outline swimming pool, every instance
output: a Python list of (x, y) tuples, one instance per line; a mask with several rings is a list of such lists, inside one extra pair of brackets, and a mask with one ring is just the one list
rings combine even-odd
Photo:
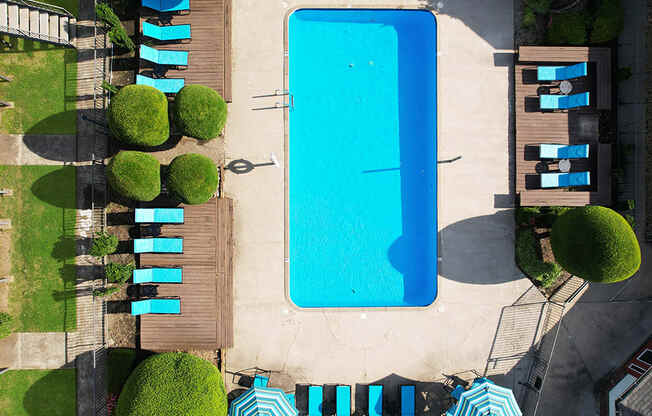
[(437, 293), (436, 114), (436, 22), (433, 13), (415, 10), (299, 9), (287, 18), (289, 108), (288, 112), (286, 238), (289, 265), (287, 279), (290, 299), (299, 307), (381, 307), (426, 306), (434, 301)]

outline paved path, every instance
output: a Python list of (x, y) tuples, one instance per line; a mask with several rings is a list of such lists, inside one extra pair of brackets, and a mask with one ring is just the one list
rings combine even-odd
[(32, 135), (0, 134), (0, 140), (3, 144), (0, 153), (0, 165), (60, 165), (64, 162), (71, 162), (75, 160), (75, 155), (76, 135)]
[(66, 334), (58, 332), (50, 332), (48, 333), (15, 333), (8, 337), (0, 340), (0, 368), (25, 369), (55, 369), (63, 367), (67, 364), (66, 358), (65, 343)]

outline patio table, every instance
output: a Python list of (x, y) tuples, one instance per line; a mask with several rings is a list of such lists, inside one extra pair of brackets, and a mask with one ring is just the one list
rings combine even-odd
[(573, 89), (573, 86), (571, 82), (567, 80), (565, 80), (560, 82), (559, 87), (561, 93), (565, 95), (567, 95), (571, 93)]
[(571, 168), (571, 164), (570, 160), (566, 159), (559, 160), (558, 167), (561, 172), (569, 172)]

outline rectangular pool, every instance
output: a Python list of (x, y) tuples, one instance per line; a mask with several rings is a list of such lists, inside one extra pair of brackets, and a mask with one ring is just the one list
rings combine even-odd
[(429, 11), (372, 9), (299, 9), (290, 15), (288, 21), (288, 85), (290, 96), (288, 143), (287, 248), (289, 252), (288, 292), (293, 303), (300, 307), (381, 307), (426, 306), (435, 300), (437, 292), (437, 264), (436, 61), (436, 19)]

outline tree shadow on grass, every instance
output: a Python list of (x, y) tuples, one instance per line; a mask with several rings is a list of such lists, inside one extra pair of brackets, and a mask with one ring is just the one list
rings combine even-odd
[(38, 178), (31, 186), (31, 192), (40, 200), (50, 205), (67, 209), (76, 209), (76, 197), (70, 198), (70, 187), (74, 192), (75, 186), (75, 182), (74, 175), (70, 174), (69, 170), (65, 168), (61, 168), (52, 171)]
[(60, 369), (58, 370), (52, 370), (29, 387), (23, 398), (23, 406), (28, 416), (68, 416), (72, 414), (76, 414), (76, 373), (74, 369)]

